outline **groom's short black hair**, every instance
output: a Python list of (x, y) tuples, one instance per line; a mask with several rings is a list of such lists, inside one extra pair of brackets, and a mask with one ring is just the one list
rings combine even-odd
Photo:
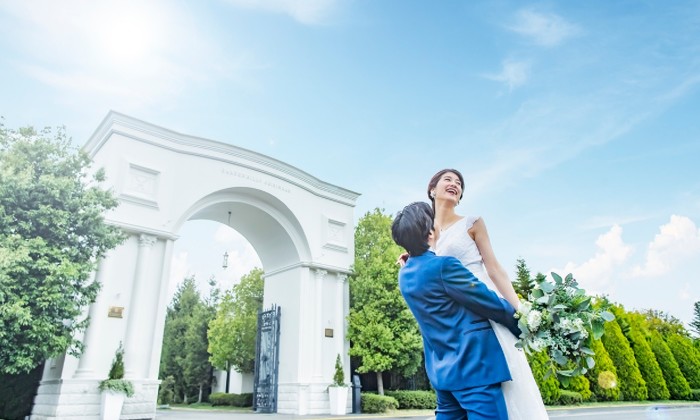
[(404, 207), (404, 209), (397, 214), (392, 224), (392, 238), (398, 245), (404, 248), (412, 256), (420, 255), (429, 249), (428, 238), (434, 226), (434, 214), (430, 205), (423, 202), (415, 202)]

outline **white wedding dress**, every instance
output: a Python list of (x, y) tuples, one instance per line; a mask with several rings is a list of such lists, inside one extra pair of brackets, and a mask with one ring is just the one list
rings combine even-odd
[[(491, 320), (492, 326), (502, 348), (512, 377), (512, 381), (504, 382), (502, 388), (508, 411), (509, 420), (536, 420), (549, 418), (542, 400), (540, 392), (535, 381), (524, 352), (514, 346), (517, 339), (506, 327)], [(456, 257), (481, 281), (500, 296), (499, 292), (485, 270), (481, 255), (474, 241), (467, 232), (480, 217), (464, 217), (441, 233), (435, 246), (436, 254)]]

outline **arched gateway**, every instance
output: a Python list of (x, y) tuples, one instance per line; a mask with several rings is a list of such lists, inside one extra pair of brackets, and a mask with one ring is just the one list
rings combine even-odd
[(277, 405), (278, 413), (321, 414), (329, 412), (327, 387), (332, 378), (336, 354), (344, 356), (347, 382), (349, 361), (345, 322), (349, 304), (347, 276), (354, 257), (353, 207), (359, 194), (321, 181), (283, 162), (227, 144), (181, 134), (111, 111), (83, 149), (93, 158), (96, 168), (103, 167), (121, 202), (120, 206), (107, 216), (110, 222), (120, 226), (129, 233), (128, 239), (101, 261), (95, 275), (102, 288), (97, 300), (89, 309), (91, 323), (84, 336), (85, 350), (79, 359), (68, 355), (47, 362), (33, 409), (32, 419), (96, 419), (99, 413), (98, 381), (105, 378), (119, 342), (123, 342), (125, 350), (125, 374), (136, 386), (137, 396), (126, 400), (121, 418), (134, 419), (153, 418), (155, 414), (160, 359), (172, 249), (180, 228), (187, 220), (206, 219), (228, 224), (231, 211), (230, 225), (248, 239), (260, 257), (265, 273), (264, 308), (276, 305), (282, 308)]

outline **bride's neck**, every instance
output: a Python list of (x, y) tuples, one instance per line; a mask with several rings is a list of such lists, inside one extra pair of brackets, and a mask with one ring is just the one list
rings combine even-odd
[(460, 217), (454, 212), (454, 207), (438, 204), (436, 204), (435, 209), (435, 223), (441, 226), (445, 226), (453, 222), (456, 218)]

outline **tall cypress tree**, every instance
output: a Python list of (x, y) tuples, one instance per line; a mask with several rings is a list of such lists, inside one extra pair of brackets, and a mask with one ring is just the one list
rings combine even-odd
[(641, 373), (646, 383), (649, 400), (666, 400), (670, 398), (670, 394), (668, 389), (662, 372), (646, 337), (649, 334), (644, 325), (644, 318), (639, 314), (630, 313), (620, 314), (616, 313), (617, 319), (620, 320), (626, 319), (630, 327), (626, 336), (633, 350)]
[(561, 393), (558, 382), (555, 375), (550, 375), (545, 379), (546, 373), (551, 363), (546, 351), (542, 351), (527, 356), (533, 375), (541, 394), (544, 403), (549, 405), (558, 403)]
[(595, 353), (594, 357), (595, 363), (594, 368), (588, 371), (586, 375), (590, 383), (590, 389), (595, 396), (597, 401), (616, 401), (620, 399), (620, 393), (619, 380), (617, 376), (617, 371), (609, 355), (600, 339), (598, 340), (593, 340), (591, 344), (591, 348)]
[(694, 307), (693, 318), (691, 322), (690, 323), (690, 329), (695, 333), (698, 338), (700, 338), (700, 301), (698, 301), (694, 303)]
[(652, 330), (650, 333), (650, 342), (651, 348), (654, 353), (662, 371), (672, 399), (679, 400), (687, 399), (690, 395), (691, 391), (689, 384), (681, 372), (679, 365), (669, 347), (663, 339), (661, 335), (658, 331)]
[(696, 351), (693, 347), (690, 339), (676, 334), (672, 334), (666, 337), (666, 341), (670, 349), (679, 365), (681, 371), (692, 389), (700, 389), (700, 361), (697, 356)]
[(513, 285), (516, 292), (521, 298), (527, 298), (531, 291), (534, 286), (534, 282), (531, 276), (530, 271), (526, 264), (525, 260), (522, 258), (518, 258), (516, 264), (516, 278), (513, 282)]
[(648, 393), (645, 382), (638, 367), (633, 351), (629, 343), (623, 334), (618, 322), (607, 322), (604, 327), (605, 332), (602, 338), (603, 344), (616, 368), (619, 382), (622, 399), (628, 401), (641, 401), (648, 399)]

